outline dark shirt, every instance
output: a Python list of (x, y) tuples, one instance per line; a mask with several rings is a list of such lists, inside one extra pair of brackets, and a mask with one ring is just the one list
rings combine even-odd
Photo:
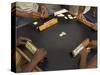
[(97, 23), (97, 7), (91, 7), (89, 11), (86, 13), (84, 15), (88, 21), (92, 22), (93, 23)]

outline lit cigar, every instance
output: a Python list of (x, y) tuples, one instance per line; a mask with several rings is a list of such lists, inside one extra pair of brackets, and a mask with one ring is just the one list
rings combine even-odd
[(73, 51), (72, 54), (74, 57), (78, 55), (80, 52), (81, 51), (87, 46), (88, 46), (89, 42), (90, 42), (88, 38), (86, 39), (85, 40), (81, 42), (81, 44), (76, 47)]
[(27, 41), (25, 47), (34, 55), (37, 50), (37, 47), (34, 45), (29, 41)]

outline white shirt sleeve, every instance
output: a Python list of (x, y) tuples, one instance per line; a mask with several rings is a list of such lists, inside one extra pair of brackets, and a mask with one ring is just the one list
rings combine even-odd
[(37, 3), (27, 2), (17, 2), (16, 5), (16, 9), (21, 10), (19, 11), (24, 11), (28, 13), (30, 13), (34, 11), (34, 12), (38, 12), (39, 5)]
[(90, 6), (86, 6), (84, 12), (83, 11), (84, 15), (87, 11), (89, 11), (91, 7)]

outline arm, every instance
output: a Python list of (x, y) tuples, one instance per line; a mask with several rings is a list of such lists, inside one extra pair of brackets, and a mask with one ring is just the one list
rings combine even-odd
[(91, 21), (86, 20), (86, 19), (83, 14), (83, 13), (85, 9), (85, 7), (84, 6), (80, 6), (78, 12), (77, 18), (78, 20), (86, 25), (96, 31), (97, 31), (97, 25), (93, 23), (89, 22)]
[(20, 37), (16, 39), (16, 46), (25, 45), (27, 41), (32, 41), (28, 38), (24, 37)]
[(84, 6), (80, 6), (78, 10), (78, 13), (77, 18), (80, 20), (85, 19), (85, 18), (83, 14), (83, 13), (85, 9), (85, 7)]
[(85, 8), (84, 6), (80, 6), (78, 12), (78, 14), (82, 14), (84, 12)]
[(41, 11), (42, 12), (34, 12), (28, 13), (24, 11), (19, 11), (21, 10), (16, 9), (16, 16), (18, 16), (30, 18), (37, 18), (35, 19), (42, 17), (40, 18), (44, 18), (48, 17), (48, 12), (46, 6), (43, 4), (39, 4)]
[[(85, 48), (81, 51), (80, 56), (80, 68), (93, 68), (97, 67), (97, 56), (95, 55), (90, 62), (91, 63), (87, 63), (87, 58), (89, 51)], [(96, 46), (96, 43), (94, 43), (96, 41), (93, 42)], [(93, 47), (95, 48), (94, 44)]]
[(95, 55), (90, 62), (91, 63), (87, 63), (87, 56), (82, 57), (84, 56), (81, 56), (80, 64), (80, 68), (96, 68), (97, 66), (97, 56)]
[(87, 64), (87, 57), (88, 53), (86, 48), (85, 48), (81, 51), (80, 56), (80, 68), (86, 68)]
[(97, 48), (97, 40), (91, 40), (90, 45), (89, 43), (88, 47)]
[(40, 13), (32, 12), (33, 13), (28, 13), (17, 10), (16, 11), (16, 16), (18, 16), (30, 18), (40, 18)]
[(32, 18), (32, 14), (30, 13), (25, 13), (27, 12), (20, 11), (16, 9), (16, 16), (27, 17), (28, 18)]
[(23, 72), (30, 72), (43, 60), (47, 55), (47, 51), (45, 49), (41, 48), (39, 48), (32, 59), (32, 61), (31, 62), (24, 65), (22, 67)]

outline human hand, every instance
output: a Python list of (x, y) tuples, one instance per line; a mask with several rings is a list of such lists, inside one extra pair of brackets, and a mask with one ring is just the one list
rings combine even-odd
[(16, 40), (16, 44), (17, 46), (21, 45), (25, 45), (27, 41), (31, 41), (32, 42), (29, 38), (24, 37), (20, 37)]
[(38, 12), (32, 12), (31, 15), (32, 13), (32, 18), (36, 19), (40, 18), (40, 13)]
[(89, 45), (89, 47), (94, 48), (98, 47), (97, 46), (97, 41), (96, 40), (92, 40)]
[(94, 30), (97, 31), (97, 25), (87, 20), (86, 19), (82, 13), (78, 15), (77, 14), (77, 19), (81, 22), (85, 24)]
[(80, 21), (83, 21), (83, 23), (85, 19), (86, 21), (86, 19), (83, 14), (84, 13), (79, 13), (81, 14), (77, 15), (77, 19)]
[(42, 5), (41, 8), (41, 18), (47, 18), (48, 16), (48, 12), (46, 7)]
[(97, 25), (93, 23), (92, 26), (92, 30), (93, 28), (96, 32), (97, 30)]
[(34, 56), (34, 60), (38, 61), (42, 61), (43, 59), (47, 57), (47, 52), (44, 48), (40, 48), (38, 49), (37, 50), (37, 51)]
[(87, 58), (89, 52), (85, 47), (80, 53), (81, 58)]

